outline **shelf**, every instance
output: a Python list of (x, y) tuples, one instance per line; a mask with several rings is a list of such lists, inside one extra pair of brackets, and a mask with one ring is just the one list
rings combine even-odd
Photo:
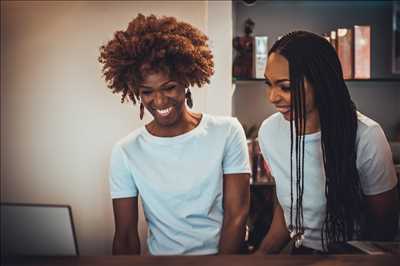
[[(348, 79), (344, 81), (348, 82), (400, 82), (400, 77), (398, 78), (380, 78), (362, 79)], [(257, 78), (243, 79), (233, 78), (233, 83), (238, 83), (238, 84), (242, 83), (255, 82), (263, 82), (266, 80), (261, 78)]]
[(399, 82), (400, 80), (400, 78), (372, 78), (370, 79), (350, 79), (344, 80), (347, 82)]

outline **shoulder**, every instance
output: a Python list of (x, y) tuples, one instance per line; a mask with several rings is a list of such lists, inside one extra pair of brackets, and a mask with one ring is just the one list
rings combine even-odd
[(262, 136), (271, 132), (271, 129), (275, 129), (273, 130), (275, 131), (277, 127), (281, 125), (283, 121), (283, 119), (282, 115), (278, 112), (276, 112), (263, 121), (260, 127), (259, 132), (259, 136)]
[(208, 124), (216, 126), (220, 126), (235, 125), (240, 124), (237, 118), (235, 117), (225, 116), (213, 115), (207, 114), (203, 114), (204, 118), (206, 119)]
[(114, 149), (120, 148), (118, 149), (126, 150), (138, 144), (141, 138), (143, 138), (145, 127), (143, 126), (134, 130), (129, 134), (117, 141), (114, 145)]
[(205, 120), (206, 118), (206, 124), (208, 128), (213, 128), (227, 130), (242, 130), (242, 127), (239, 121), (236, 117), (223, 116), (219, 116), (207, 114), (203, 114), (204, 118)]
[(356, 145), (359, 159), (365, 159), (375, 155), (381, 152), (386, 152), (387, 147), (388, 143), (384, 132), (380, 125), (375, 121), (368, 117), (358, 112), (357, 114), (358, 120), (358, 124), (356, 140)]
[(357, 168), (359, 172), (361, 184), (365, 195), (375, 195), (391, 189), (397, 184), (397, 179), (392, 159), (392, 156), (389, 144), (385, 135), (381, 127), (378, 123), (362, 114), (358, 112), (358, 125), (356, 145), (357, 145)]
[(377, 122), (359, 112), (357, 112), (358, 124), (357, 135), (357, 139), (360, 141), (372, 141), (377, 139), (375, 138), (381, 138), (385, 136), (381, 127)]

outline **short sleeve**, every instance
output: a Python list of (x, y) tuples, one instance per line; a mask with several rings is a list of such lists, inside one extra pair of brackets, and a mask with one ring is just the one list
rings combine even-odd
[(129, 169), (126, 164), (125, 156), (121, 147), (118, 143), (113, 148), (111, 156), (109, 174), (109, 180), (110, 186), (111, 198), (121, 198), (136, 197), (138, 193), (136, 185), (133, 177)]
[(361, 185), (365, 195), (375, 195), (392, 189), (397, 183), (397, 179), (392, 159), (392, 155), (390, 147), (386, 139), (386, 137), (383, 131), (379, 125), (375, 125), (375, 126), (368, 128), (366, 132), (360, 137), (357, 149), (357, 167), (359, 172)]
[(260, 150), (267, 165), (270, 170), (270, 172), (272, 175), (274, 174), (271, 166), (271, 162), (270, 153), (268, 152), (266, 140), (270, 134), (268, 134), (270, 131), (266, 122), (268, 121), (266, 119), (261, 125), (259, 129), (258, 136), (258, 143)]
[(264, 132), (266, 131), (265, 120), (261, 125), (259, 129), (258, 136), (258, 141), (261, 152), (263, 156), (267, 161), (268, 159), (268, 153), (265, 151), (267, 150), (265, 146), (265, 142), (264, 141), (266, 133)]
[(248, 150), (245, 134), (243, 129), (236, 117), (231, 124), (231, 126), (227, 140), (225, 145), (223, 163), (223, 168), (224, 174), (245, 173), (251, 173), (249, 161)]

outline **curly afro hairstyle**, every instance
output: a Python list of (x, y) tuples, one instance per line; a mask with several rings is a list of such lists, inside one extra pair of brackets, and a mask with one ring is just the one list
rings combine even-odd
[(207, 44), (208, 37), (190, 24), (183, 22), (179, 22), (173, 17), (164, 17), (158, 18), (154, 15), (146, 16), (138, 13), (138, 16), (129, 23), (128, 28), (124, 31), (115, 31), (113, 39), (106, 44), (100, 47), (100, 55), (98, 59), (103, 65), (102, 71), (108, 86), (114, 93), (122, 93), (121, 103), (124, 102), (127, 96), (135, 105), (139, 97), (139, 93), (138, 86), (148, 74), (159, 72), (165, 72), (170, 78), (187, 86), (195, 84), (200, 87), (206, 83), (209, 83), (209, 78), (213, 74), (214, 70), (213, 56)]

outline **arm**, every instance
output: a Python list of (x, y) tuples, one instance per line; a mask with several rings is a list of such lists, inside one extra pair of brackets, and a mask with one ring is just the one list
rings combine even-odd
[(138, 202), (137, 197), (132, 197), (128, 198), (113, 199), (113, 207), (115, 223), (115, 233), (113, 242), (112, 255), (131, 254), (140, 254), (140, 243), (138, 235)]
[(357, 160), (357, 167), (360, 177), (360, 182), (365, 196), (366, 210), (366, 222), (363, 231), (363, 238), (370, 240), (388, 240), (393, 239), (397, 230), (398, 220), (399, 203), (397, 185), (398, 181), (393, 163), (391, 150), (381, 126), (377, 125), (364, 130), (359, 140)]
[(274, 191), (274, 211), (271, 226), (267, 234), (260, 245), (258, 250), (255, 253), (255, 255), (262, 255), (269, 254), (278, 253), (282, 248), (289, 240), (289, 235), (284, 216), (282, 208), (278, 202), (275, 190)]
[(382, 241), (388, 241), (393, 240), (397, 232), (399, 212), (399, 205), (398, 190), (396, 185), (394, 188), (388, 191), (375, 195), (366, 196), (367, 212), (366, 217), (366, 221), (365, 236), (367, 240)]
[(223, 224), (219, 244), (219, 254), (229, 254), (238, 253), (245, 234), (245, 226), (249, 209), (250, 202), (249, 181), (249, 174), (225, 174), (223, 180), (223, 205), (224, 211)]

